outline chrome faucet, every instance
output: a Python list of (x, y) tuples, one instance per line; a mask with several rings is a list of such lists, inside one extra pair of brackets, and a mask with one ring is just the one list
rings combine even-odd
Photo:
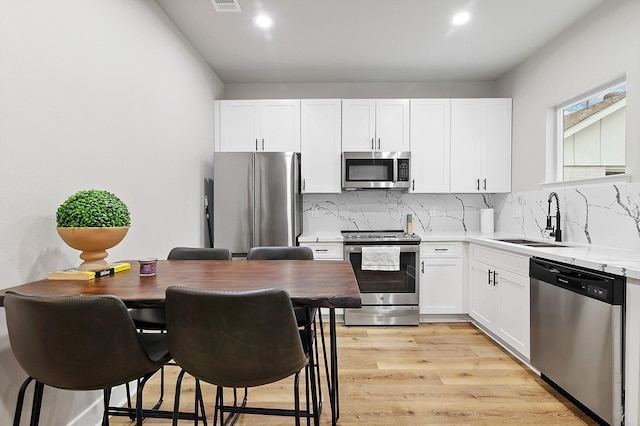
[[(550, 192), (548, 199), (548, 210), (546, 230), (551, 232), (548, 234), (552, 237), (555, 237), (556, 242), (562, 242), (562, 236), (560, 224), (560, 211), (559, 200), (558, 196), (556, 192)], [(551, 211), (551, 201), (555, 198), (556, 204), (556, 212), (555, 216), (556, 222), (555, 229), (551, 224), (551, 218), (552, 220)]]

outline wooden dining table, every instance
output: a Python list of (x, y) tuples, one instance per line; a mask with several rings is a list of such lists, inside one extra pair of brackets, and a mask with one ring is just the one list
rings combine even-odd
[(33, 295), (54, 296), (113, 295), (121, 299), (127, 307), (135, 308), (148, 307), (164, 307), (166, 289), (171, 286), (181, 286), (200, 289), (234, 291), (240, 291), (273, 288), (286, 289), (295, 306), (329, 308), (330, 374), (329, 387), (332, 421), (334, 426), (339, 418), (339, 394), (335, 308), (361, 308), (360, 291), (351, 265), (349, 261), (287, 260), (158, 260), (155, 276), (140, 276), (138, 261), (123, 260), (131, 264), (132, 269), (87, 281), (55, 280), (40, 280), (0, 290), (0, 306), (4, 306), (4, 293), (10, 290)]

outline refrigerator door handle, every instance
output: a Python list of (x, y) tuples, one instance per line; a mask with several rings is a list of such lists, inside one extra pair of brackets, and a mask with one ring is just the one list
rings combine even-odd
[[(249, 202), (249, 206), (253, 206), (249, 210), (249, 223), (251, 231), (249, 236), (250, 238), (250, 244), (249, 248), (254, 247), (258, 239), (256, 225), (256, 209), (254, 208), (256, 200), (256, 193), (255, 189), (256, 177), (256, 155), (252, 154), (250, 158), (249, 173), (249, 181), (250, 183), (248, 192)], [(257, 138), (256, 141), (257, 144)]]

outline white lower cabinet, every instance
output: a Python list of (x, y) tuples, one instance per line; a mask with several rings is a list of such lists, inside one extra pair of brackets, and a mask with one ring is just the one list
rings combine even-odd
[(462, 243), (421, 243), (419, 292), (420, 296), (420, 314), (460, 314), (465, 313), (463, 285), (464, 281), (462, 247)]
[(529, 282), (528, 271), (529, 257), (480, 246), (472, 245), (470, 249), (469, 274), (469, 313), (472, 318), (501, 340), (528, 360), (530, 356), (530, 305)]
[(343, 260), (344, 256), (343, 251), (343, 244), (336, 242), (300, 242), (299, 246), (305, 246), (309, 247), (314, 251), (314, 260)]

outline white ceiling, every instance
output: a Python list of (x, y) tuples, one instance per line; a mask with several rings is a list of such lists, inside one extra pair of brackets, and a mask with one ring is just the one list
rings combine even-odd
[[(316, 83), (351, 82), (492, 81), (511, 69), (598, 6), (607, 0), (238, 0), (242, 11), (237, 13), (216, 12), (211, 0), (155, 0), (208, 63), (224, 83)], [(454, 28), (448, 23), (453, 14), (463, 9), (471, 11), (472, 19), (466, 26)], [(261, 30), (252, 23), (259, 11), (270, 15), (275, 23), (269, 30)]]

